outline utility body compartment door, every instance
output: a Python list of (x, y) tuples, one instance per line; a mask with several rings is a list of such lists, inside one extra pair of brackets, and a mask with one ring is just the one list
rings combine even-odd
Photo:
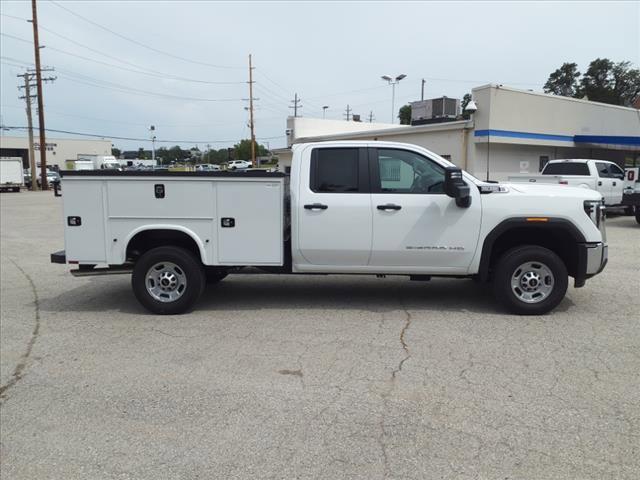
[(216, 193), (217, 251), (218, 263), (222, 265), (274, 265), (278, 266), (283, 264), (283, 220), (284, 216), (283, 199), (283, 181), (279, 179), (272, 181), (239, 181), (216, 182)]
[(63, 178), (64, 185), (63, 206), (66, 257), (67, 261), (89, 264), (107, 263), (105, 228), (105, 199), (106, 195), (105, 184), (102, 180), (88, 180), (69, 178)]

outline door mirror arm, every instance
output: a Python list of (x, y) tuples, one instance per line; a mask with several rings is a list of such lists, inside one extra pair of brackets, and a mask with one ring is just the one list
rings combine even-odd
[(445, 167), (444, 193), (451, 198), (455, 198), (457, 207), (468, 208), (471, 204), (470, 187), (463, 181), (462, 170), (456, 167)]

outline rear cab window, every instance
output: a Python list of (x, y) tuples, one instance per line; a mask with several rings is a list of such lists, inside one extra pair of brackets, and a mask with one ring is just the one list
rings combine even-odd
[(311, 158), (310, 185), (311, 190), (317, 193), (365, 193), (369, 191), (368, 170), (366, 163), (365, 149), (359, 148), (318, 148), (313, 150)]
[(542, 172), (543, 175), (568, 175), (589, 176), (590, 174), (589, 168), (587, 163), (561, 162), (563, 163), (548, 163), (545, 167)]

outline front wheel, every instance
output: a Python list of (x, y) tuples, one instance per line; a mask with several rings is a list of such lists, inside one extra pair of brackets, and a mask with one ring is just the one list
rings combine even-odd
[(205, 283), (204, 268), (198, 259), (189, 251), (178, 247), (167, 246), (152, 249), (143, 254), (136, 263), (132, 276), (132, 285), (134, 293), (139, 302), (151, 312), (162, 315), (183, 313), (191, 309), (202, 293)]
[(497, 262), (494, 279), (494, 292), (497, 299), (512, 312), (521, 315), (539, 315), (547, 313), (556, 307), (564, 298), (568, 284), (568, 274), (563, 261), (551, 250), (538, 246), (527, 245), (514, 248), (504, 253)]

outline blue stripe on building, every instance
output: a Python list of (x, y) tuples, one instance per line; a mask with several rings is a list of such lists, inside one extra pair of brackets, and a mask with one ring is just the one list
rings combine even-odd
[(576, 143), (600, 144), (611, 145), (640, 146), (640, 136), (614, 136), (592, 135), (577, 135), (573, 136), (567, 135), (558, 135), (504, 130), (488, 129), (486, 130), (477, 130), (474, 134), (475, 137), (483, 137), (490, 136), (515, 138), (541, 140), (562, 141)]

